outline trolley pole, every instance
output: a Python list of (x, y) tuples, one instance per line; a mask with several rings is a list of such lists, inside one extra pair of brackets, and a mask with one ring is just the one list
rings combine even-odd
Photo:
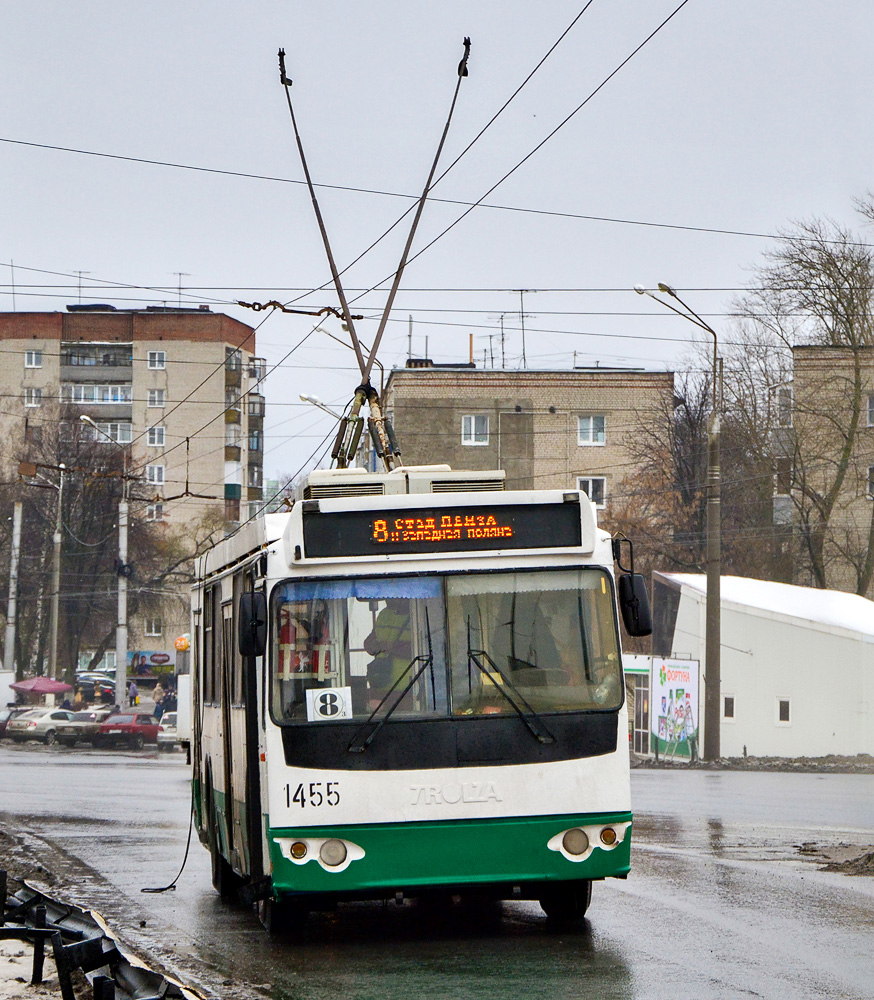
[(22, 501), (15, 501), (13, 509), (13, 520), (12, 545), (10, 563), (9, 590), (7, 609), (7, 620), (5, 634), (4, 657), (4, 671), (13, 672), (15, 668), (15, 645), (17, 621), (17, 599), (20, 547), (22, 519)]

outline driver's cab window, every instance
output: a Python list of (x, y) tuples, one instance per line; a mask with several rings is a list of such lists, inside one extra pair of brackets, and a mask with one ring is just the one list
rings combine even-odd
[(273, 600), (278, 602), (273, 618), (275, 632), (273, 717), (291, 721), (311, 722), (380, 717), (391, 711), (393, 717), (445, 714), (447, 705), (442, 588), (440, 580), (412, 578), (407, 580), (371, 580), (286, 583), (278, 587)]

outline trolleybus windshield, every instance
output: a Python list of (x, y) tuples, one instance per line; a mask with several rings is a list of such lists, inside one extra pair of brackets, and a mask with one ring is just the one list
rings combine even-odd
[(305, 723), (364, 719), (391, 713), (392, 719), (513, 714), (520, 704), (537, 713), (617, 709), (622, 701), (620, 662), (611, 579), (603, 570), (563, 568), (545, 571), (472, 573), (463, 575), (288, 581), (275, 587), (272, 598), (272, 712), (277, 721)]

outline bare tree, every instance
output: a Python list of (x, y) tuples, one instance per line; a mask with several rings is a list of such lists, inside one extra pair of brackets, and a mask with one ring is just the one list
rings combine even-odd
[[(863, 595), (870, 590), (874, 571), (874, 510), (869, 499), (868, 468), (874, 461), (866, 429), (868, 400), (874, 373), (874, 341), (872, 337), (872, 296), (874, 292), (874, 256), (871, 249), (851, 231), (826, 219), (800, 223), (787, 231), (756, 273), (758, 288), (747, 296), (741, 306), (757, 341), (783, 357), (790, 351), (793, 357), (792, 429), (771, 453), (791, 466), (791, 496), (800, 548), (800, 573), (816, 586), (851, 589)], [(869, 218), (874, 216), (870, 201), (864, 207)]]

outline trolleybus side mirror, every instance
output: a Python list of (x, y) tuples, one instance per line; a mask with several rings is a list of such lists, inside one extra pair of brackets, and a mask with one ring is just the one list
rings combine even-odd
[[(644, 577), (634, 572), (633, 553), (633, 545), (629, 539), (622, 537), (612, 539), (613, 555), (622, 574), (618, 579), (618, 599), (624, 625), (627, 633), (634, 637), (649, 636), (652, 632), (652, 619)], [(629, 567), (623, 567), (621, 549), (623, 542), (629, 547)]]
[(242, 592), (239, 602), (238, 633), (238, 646), (240, 654), (244, 657), (252, 657), (263, 656), (266, 650), (267, 632), (267, 608), (266, 595), (261, 591)]
[(651, 615), (644, 577), (640, 574), (624, 574), (619, 577), (618, 584), (619, 603), (625, 629), (630, 636), (649, 636), (652, 632), (652, 624)]

